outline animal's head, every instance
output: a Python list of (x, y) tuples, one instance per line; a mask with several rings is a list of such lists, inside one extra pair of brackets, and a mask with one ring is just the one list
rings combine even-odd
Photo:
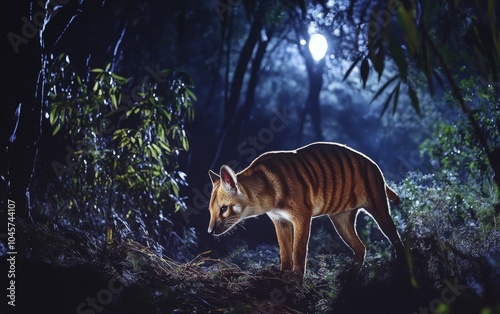
[(209, 175), (213, 185), (211, 199), (209, 205), (210, 217), (210, 221), (208, 229), (209, 233), (217, 236), (226, 232), (248, 216), (249, 211), (245, 211), (248, 203), (246, 200), (246, 196), (239, 184), (235, 172), (229, 167), (225, 165), (221, 167), (219, 175), (210, 170)]

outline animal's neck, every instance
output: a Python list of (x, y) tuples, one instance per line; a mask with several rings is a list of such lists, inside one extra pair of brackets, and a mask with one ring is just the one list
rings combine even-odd
[(238, 180), (241, 188), (245, 194), (250, 206), (260, 208), (263, 213), (276, 207), (273, 203), (275, 191), (274, 187), (267, 179), (263, 172), (258, 171), (247, 172), (243, 172), (238, 176)]

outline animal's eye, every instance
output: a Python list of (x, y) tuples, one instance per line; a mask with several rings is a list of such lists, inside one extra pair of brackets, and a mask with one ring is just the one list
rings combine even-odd
[(220, 209), (220, 213), (221, 215), (225, 213), (227, 210), (227, 206), (223, 205), (225, 206), (221, 206)]

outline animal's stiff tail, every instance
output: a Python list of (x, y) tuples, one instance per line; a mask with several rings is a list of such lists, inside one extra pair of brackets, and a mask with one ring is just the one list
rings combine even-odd
[(395, 205), (399, 205), (400, 201), (400, 199), (399, 197), (394, 190), (393, 190), (388, 186), (386, 184), (386, 191), (388, 199), (394, 203)]

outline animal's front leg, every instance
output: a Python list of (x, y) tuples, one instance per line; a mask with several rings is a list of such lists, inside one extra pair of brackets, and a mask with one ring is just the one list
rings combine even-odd
[(277, 237), (278, 243), (280, 248), (281, 268), (282, 271), (288, 270), (292, 270), (292, 254), (293, 232), (293, 228), (292, 223), (283, 219), (272, 219), (275, 226)]
[(306, 266), (306, 260), (308, 247), (308, 243), (310, 235), (311, 217), (306, 217), (298, 221), (294, 222), (293, 243), (293, 271), (302, 278), (305, 272)]

